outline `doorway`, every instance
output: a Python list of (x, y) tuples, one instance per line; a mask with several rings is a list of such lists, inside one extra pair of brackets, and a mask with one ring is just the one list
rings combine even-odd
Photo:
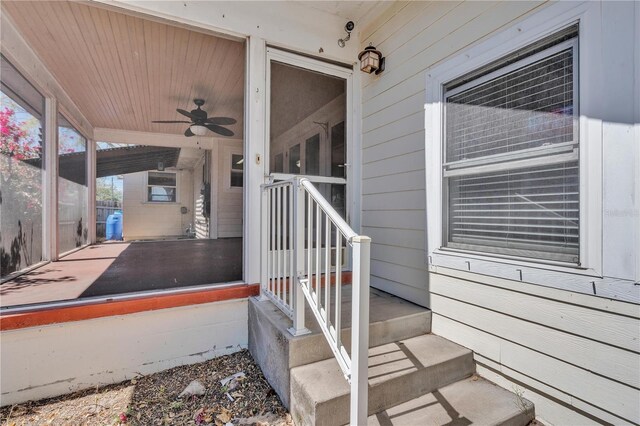
[(344, 219), (349, 223), (353, 181), (350, 171), (351, 145), (350, 135), (351, 120), (348, 114), (352, 87), (352, 70), (275, 49), (268, 48), (267, 55), (268, 104), (268, 161), (269, 179), (273, 181), (284, 180), (297, 176), (303, 176), (311, 181)]

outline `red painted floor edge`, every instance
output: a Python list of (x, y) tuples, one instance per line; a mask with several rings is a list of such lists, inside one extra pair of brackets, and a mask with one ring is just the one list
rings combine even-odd
[(177, 294), (171, 294), (120, 301), (103, 302), (81, 306), (56, 308), (18, 314), (0, 315), (0, 331), (4, 331), (60, 323), (85, 320), (89, 319), (163, 309), (228, 300), (239, 299), (260, 295), (260, 284), (242, 284), (236, 286)]

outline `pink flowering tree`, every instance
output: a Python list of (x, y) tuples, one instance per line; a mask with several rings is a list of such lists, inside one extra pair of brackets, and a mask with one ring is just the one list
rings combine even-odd
[[(17, 118), (15, 109), (10, 106), (5, 106), (0, 109), (0, 206), (2, 210), (2, 226), (0, 259), (2, 263), (2, 276), (41, 260), (41, 248), (42, 180), (41, 164), (42, 158), (42, 144), (40, 138), (33, 137), (39, 130), (39, 121), (31, 116), (24, 121)], [(34, 242), (38, 248), (34, 250)]]
[(42, 146), (40, 142), (36, 142), (27, 130), (26, 126), (15, 119), (15, 111), (6, 107), (0, 110), (0, 154), (2, 154), (2, 192), (10, 192), (17, 195), (17, 200), (23, 201), (20, 210), (25, 216), (32, 210), (41, 208), (41, 174), (40, 163), (42, 156)]

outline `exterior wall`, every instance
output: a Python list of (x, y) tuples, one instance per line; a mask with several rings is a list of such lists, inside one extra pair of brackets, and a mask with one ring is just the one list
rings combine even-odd
[(535, 404), (537, 417), (545, 424), (634, 424), (640, 419), (640, 371), (638, 367), (640, 316), (640, 308), (636, 305), (529, 284), (433, 266), (430, 283), (433, 332), (473, 350), (479, 374), (512, 391), (520, 393)]
[(7, 331), (0, 333), (1, 374), (2, 392), (0, 399), (1, 406), (58, 395), (87, 388), (114, 383), (131, 378), (139, 374), (149, 374), (180, 365), (200, 362), (244, 348), (248, 346), (247, 321), (247, 299), (242, 299), (87, 320)]
[(363, 164), (362, 177), (362, 232), (372, 238), (371, 259), (371, 285), (428, 306), (428, 274), (425, 263), (425, 133), (424, 128), (425, 70), (460, 49), (489, 34), (538, 6), (539, 2), (510, 2), (499, 5), (495, 2), (410, 2), (399, 3), (361, 32), (361, 48), (371, 43), (386, 56), (386, 71), (378, 77), (372, 76), (363, 78), (362, 99)]
[[(571, 274), (549, 275), (537, 285), (515, 280), (515, 273), (508, 276), (494, 272), (468, 273), (463, 257), (445, 266), (427, 266), (426, 235), (426, 197), (430, 189), (426, 188), (425, 171), (425, 109), (427, 71), (548, 6), (541, 2), (399, 2), (360, 33), (361, 48), (372, 42), (386, 57), (386, 70), (382, 75), (365, 77), (362, 86), (363, 167), (362, 232), (372, 237), (371, 284), (433, 309), (433, 332), (474, 350), (479, 372), (507, 389), (517, 391), (535, 403), (537, 416), (546, 424), (637, 423), (640, 418), (640, 372), (638, 368), (640, 311), (633, 282), (640, 279), (640, 226), (638, 214), (640, 160), (638, 82), (638, 26), (640, 11), (637, 3), (590, 3), (598, 10), (599, 21), (589, 23), (601, 28), (601, 45), (584, 46), (598, 67), (590, 67), (588, 77), (608, 78), (598, 83), (598, 108), (593, 119), (602, 123), (602, 179), (596, 175), (594, 194), (602, 186), (602, 250), (598, 250), (602, 262), (599, 279)], [(586, 294), (592, 280), (607, 281), (607, 291), (637, 302), (627, 303)], [(564, 3), (564, 9), (578, 8), (581, 3)], [(575, 291), (551, 288), (564, 286)]]
[[(178, 171), (178, 190), (176, 203), (151, 203), (146, 201), (146, 172), (133, 173), (124, 175), (123, 184), (123, 232), (125, 239), (151, 238), (185, 236), (185, 230), (193, 220), (193, 174), (191, 170)], [(181, 207), (185, 207), (189, 210), (187, 214), (181, 214)]]
[(217, 197), (217, 238), (243, 237), (243, 187), (230, 187), (231, 159), (231, 154), (243, 154), (243, 145), (235, 141), (221, 142), (218, 150)]

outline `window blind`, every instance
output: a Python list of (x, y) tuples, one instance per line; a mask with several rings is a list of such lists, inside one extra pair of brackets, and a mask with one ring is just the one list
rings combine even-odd
[(493, 71), (474, 78), (462, 76), (458, 81), (465, 81), (444, 92), (445, 155), (443, 169), (446, 198), (446, 247), (457, 249), (573, 263), (579, 263), (579, 221), (580, 215), (577, 107), (575, 56), (577, 44), (574, 40), (565, 40), (545, 50), (523, 49), (534, 53), (515, 62), (506, 62), (503, 67), (493, 65)]
[(447, 162), (449, 162), (500, 154), (560, 143), (573, 141), (573, 56), (572, 49), (568, 49), (448, 97), (446, 103)]
[(577, 263), (579, 250), (579, 170), (577, 161), (545, 166), (468, 176), (460, 176), (449, 179), (449, 209), (448, 222), (450, 247), (454, 248), (483, 251), (490, 247), (493, 252)]

